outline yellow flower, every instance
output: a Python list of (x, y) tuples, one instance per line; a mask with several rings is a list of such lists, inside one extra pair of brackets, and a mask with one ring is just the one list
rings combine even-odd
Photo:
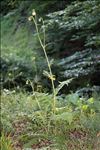
[(49, 79), (53, 80), (57, 80), (56, 79), (55, 75), (51, 75), (53, 76), (49, 76)]
[(49, 78), (51, 80), (56, 80), (56, 79), (55, 75), (51, 74), (46, 71), (44, 71), (43, 74)]
[(55, 78), (56, 80), (55, 75), (50, 75), (47, 77), (51, 80), (55, 80)]

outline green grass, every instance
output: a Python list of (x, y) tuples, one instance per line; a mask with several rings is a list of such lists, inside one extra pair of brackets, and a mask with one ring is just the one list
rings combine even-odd
[[(33, 146), (34, 147), (38, 147), (40, 143), (41, 147), (46, 147), (46, 141), (50, 147), (61, 150), (60, 149), (76, 150), (80, 149), (85, 150), (92, 150), (99, 147), (99, 144), (95, 145), (96, 141), (98, 143), (99, 137), (97, 137), (98, 132), (99, 134), (100, 128), (100, 122), (99, 118), (100, 112), (99, 108), (100, 104), (99, 98), (97, 98), (97, 97), (93, 99), (93, 104), (90, 99), (86, 101), (86, 100), (78, 98), (75, 94), (68, 95), (65, 99), (61, 99), (57, 98), (56, 114), (54, 115), (52, 111), (52, 95), (49, 95), (44, 93), (40, 93), (36, 92), (32, 94), (23, 93), (21, 92), (17, 93), (14, 91), (10, 91), (4, 90), (3, 92), (2, 90), (1, 101), (1, 109), (2, 107), (1, 114), (2, 129), (5, 133), (9, 133), (12, 135), (16, 135), (16, 139), (12, 138), (14, 143), (16, 142), (14, 141), (20, 141), (23, 147), (29, 148)], [(73, 95), (74, 97), (74, 101), (76, 97), (76, 106), (75, 104), (73, 100), (72, 102)], [(84, 107), (88, 104), (88, 108)]]
[(8, 136), (3, 133), (1, 134), (0, 143), (0, 149), (3, 150), (14, 150), (12, 144), (12, 142), (9, 136)]

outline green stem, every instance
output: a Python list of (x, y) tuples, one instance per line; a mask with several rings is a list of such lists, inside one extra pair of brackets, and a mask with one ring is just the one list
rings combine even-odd
[[(44, 42), (44, 46), (39, 34), (39, 30), (38, 30), (38, 27), (35, 18), (33, 17), (33, 20), (36, 28), (36, 32), (37, 32), (37, 34), (40, 44), (44, 52), (46, 60), (47, 61), (48, 67), (49, 68), (50, 76), (51, 76), (51, 84), (52, 84), (52, 89), (53, 89), (53, 111), (55, 113), (55, 107), (56, 107), (56, 94), (55, 94), (55, 86), (54, 86), (54, 82), (52, 78), (53, 77), (52, 70), (51, 70), (50, 62), (49, 62), (48, 56), (47, 56), (46, 49), (45, 49), (45, 42)], [(44, 25), (44, 22), (43, 25)], [(44, 35), (45, 35), (45, 32)], [(44, 41), (45, 41), (45, 40)]]

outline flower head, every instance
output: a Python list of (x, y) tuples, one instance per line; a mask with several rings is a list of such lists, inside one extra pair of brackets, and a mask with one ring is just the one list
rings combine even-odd
[(32, 12), (32, 16), (34, 16), (35, 18), (36, 14), (35, 9), (33, 9)]
[(31, 21), (32, 21), (32, 16), (28, 17), (28, 20)]
[(39, 19), (39, 22), (43, 21), (42, 20), (41, 16)]

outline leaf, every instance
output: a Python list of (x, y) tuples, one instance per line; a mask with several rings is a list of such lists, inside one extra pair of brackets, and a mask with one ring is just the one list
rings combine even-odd
[(92, 97), (88, 99), (88, 102), (92, 104), (93, 102), (94, 104), (94, 98)]
[(88, 109), (88, 105), (83, 105), (82, 108), (83, 110), (87, 110)]
[(72, 123), (74, 116), (75, 115), (71, 112), (65, 112), (63, 113), (58, 115), (54, 115), (53, 118), (53, 120), (59, 121), (57, 120), (62, 120), (67, 121), (70, 125)]
[(56, 89), (56, 96), (61, 89), (62, 89), (64, 85), (67, 85), (68, 86), (69, 82), (70, 84), (73, 79), (74, 78), (72, 78), (67, 80), (66, 80), (62, 82), (58, 82), (60, 83)]
[(75, 105), (77, 105), (78, 101), (79, 101), (79, 97), (77, 93), (72, 93), (74, 94), (71, 94), (66, 97), (68, 101), (69, 102), (70, 102)]

